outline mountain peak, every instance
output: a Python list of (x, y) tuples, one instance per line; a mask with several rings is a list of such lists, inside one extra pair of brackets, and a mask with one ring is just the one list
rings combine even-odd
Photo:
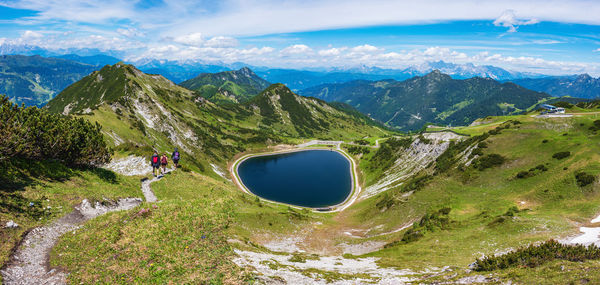
[(248, 67), (242, 67), (242, 68), (238, 70), (238, 72), (244, 75), (249, 77), (255, 75), (255, 73)]
[(581, 74), (577, 76), (577, 80), (589, 80), (593, 78), (589, 75), (590, 74), (585, 73), (583, 74)]
[(451, 77), (437, 69), (434, 69), (434, 70), (427, 74), (422, 77), (422, 78), (429, 79), (438, 80), (447, 79), (451, 79)]
[(201, 96), (213, 102), (230, 102), (237, 103), (246, 101), (258, 94), (270, 85), (270, 83), (256, 75), (249, 67), (244, 67), (238, 70), (228, 71), (216, 73), (203, 73), (194, 78), (185, 81), (179, 84), (186, 88), (200, 92)]

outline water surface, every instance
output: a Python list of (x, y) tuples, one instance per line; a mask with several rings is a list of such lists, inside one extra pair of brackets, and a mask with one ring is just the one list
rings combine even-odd
[(242, 162), (238, 168), (238, 173), (242, 182), (252, 193), (265, 199), (300, 206), (316, 208), (330, 206), (341, 203), (350, 195), (352, 188), (352, 176), (350, 170), (350, 162), (341, 154), (335, 151), (323, 150), (309, 150), (290, 153), (253, 157)]

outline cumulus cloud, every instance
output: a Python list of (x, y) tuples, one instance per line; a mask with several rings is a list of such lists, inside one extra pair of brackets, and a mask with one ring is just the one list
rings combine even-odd
[(43, 37), (43, 33), (42, 35), (41, 33), (29, 30), (27, 30), (22, 34), (21, 39), (27, 40), (34, 39), (38, 39)]
[(229, 47), (233, 47), (238, 46), (238, 42), (235, 38), (222, 36), (215, 36), (217, 37), (213, 37), (207, 41), (206, 40), (205, 46), (210, 47), (218, 47), (222, 48)]
[(527, 20), (520, 20), (516, 18), (516, 14), (514, 10), (506, 10), (492, 23), (496, 26), (500, 26), (509, 28), (508, 31), (510, 33), (516, 32), (519, 26), (536, 24), (539, 23), (539, 20), (534, 18)]
[(332, 48), (318, 51), (318, 54), (322, 56), (336, 56), (340, 55), (343, 51), (347, 50), (347, 47), (342, 47), (338, 48)]
[(205, 42), (201, 33), (195, 32), (197, 33), (192, 33), (177, 37), (173, 39), (174, 42), (185, 45), (194, 46), (200, 46)]
[(306, 45), (302, 44), (298, 44), (290, 46), (289, 46), (283, 49), (279, 52), (283, 55), (298, 55), (312, 53), (312, 49)]
[(362, 45), (351, 48), (352, 53), (353, 52), (360, 53), (372, 53), (376, 52), (383, 51), (383, 49), (378, 48), (374, 46), (367, 44), (363, 45)]
[(595, 52), (600, 52), (600, 48), (598, 48), (593, 51)]

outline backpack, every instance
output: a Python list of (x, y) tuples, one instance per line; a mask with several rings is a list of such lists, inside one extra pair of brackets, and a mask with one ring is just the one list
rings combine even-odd
[(175, 160), (179, 160), (179, 152), (175, 152), (172, 159)]
[(152, 162), (153, 164), (157, 164), (159, 160), (158, 156), (153, 156), (152, 158)]
[(167, 164), (168, 160), (167, 162), (167, 157), (165, 156), (161, 158), (161, 163), (163, 164)]

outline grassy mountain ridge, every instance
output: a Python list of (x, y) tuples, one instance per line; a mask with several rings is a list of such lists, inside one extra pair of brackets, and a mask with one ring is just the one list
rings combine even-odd
[(256, 75), (253, 71), (246, 67), (233, 71), (227, 71), (216, 73), (203, 73), (194, 78), (184, 81), (180, 85), (191, 90), (197, 91), (205, 98), (214, 102), (233, 102), (235, 103), (247, 101), (268, 87), (270, 83)]
[(82, 116), (102, 125), (105, 135), (117, 149), (148, 152), (153, 148), (166, 152), (177, 146), (195, 160), (200, 168), (207, 169), (208, 162), (224, 164), (227, 159), (249, 147), (314, 137), (336, 139), (344, 138), (349, 139), (359, 138), (374, 133), (382, 133), (376, 127), (365, 124), (366, 120), (347, 111), (339, 110), (320, 100), (298, 96), (281, 84), (272, 85), (263, 92), (244, 104), (228, 104), (221, 106), (208, 101), (198, 93), (179, 86), (159, 75), (145, 74), (133, 66), (119, 63), (93, 73), (66, 89), (46, 106), (52, 112)]
[(6, 94), (11, 100), (19, 105), (23, 103), (29, 106), (36, 106), (41, 107), (49, 101), (59, 92), (71, 84), (77, 81), (91, 72), (98, 69), (98, 66), (57, 58), (47, 58), (39, 56), (4, 55), (0, 57), (0, 94)]
[(456, 80), (438, 71), (434, 71), (422, 77), (416, 77), (400, 82), (393, 80), (371, 81), (355, 81), (339, 84), (328, 84), (303, 90), (300, 94), (323, 99), (327, 101), (340, 101), (353, 106), (364, 113), (391, 126), (397, 127), (403, 130), (417, 130), (427, 123), (462, 125), (468, 124), (478, 118), (490, 115), (498, 115), (516, 113), (531, 107), (541, 101), (550, 97), (550, 95), (525, 89), (512, 83), (500, 83), (491, 79), (478, 77), (462, 80)]

